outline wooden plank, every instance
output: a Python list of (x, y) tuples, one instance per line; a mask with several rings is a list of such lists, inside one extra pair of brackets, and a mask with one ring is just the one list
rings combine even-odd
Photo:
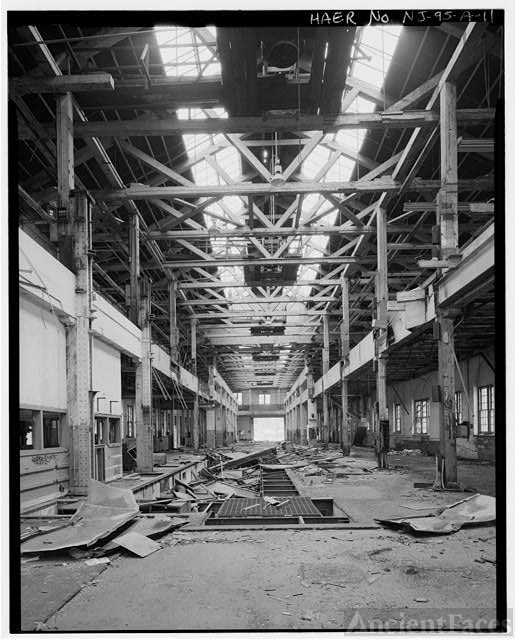
[(55, 94), (62, 94), (70, 92), (94, 92), (104, 90), (114, 90), (114, 80), (110, 74), (103, 72), (96, 72), (91, 74), (81, 75), (76, 74), (72, 75), (64, 75), (52, 77), (37, 77), (25, 76), (18, 78), (11, 78), (9, 81), (9, 94), (20, 96), (28, 94), (44, 94), (48, 93)]
[(269, 181), (272, 179), (272, 175), (266, 167), (250, 149), (246, 147), (245, 142), (241, 140), (239, 135), (235, 134), (227, 134), (226, 137), (234, 146), (238, 151), (258, 172), (265, 180)]
[[(189, 119), (183, 120), (174, 119), (98, 121), (92, 122), (77, 122), (74, 136), (83, 138), (94, 137), (109, 137), (161, 136), (187, 134), (248, 133), (262, 133), (312, 131), (322, 131), (326, 133), (333, 133), (343, 129), (379, 129), (430, 128), (439, 123), (439, 114), (429, 109), (396, 112), (350, 113), (322, 116), (302, 116), (298, 118), (290, 116), (273, 116), (264, 118), (255, 116), (222, 118), (210, 118), (202, 120)], [(462, 109), (456, 112), (459, 124), (475, 124), (494, 120), (495, 109), (483, 108), (481, 109)], [(47, 135), (53, 137), (55, 133), (52, 125), (43, 125)], [(30, 133), (22, 128), (19, 133), (20, 140), (32, 137)]]
[[(261, 258), (257, 259), (235, 258), (221, 259), (211, 258), (206, 260), (201, 259), (195, 260), (185, 259), (166, 262), (162, 265), (166, 268), (177, 269), (214, 266), (218, 267), (245, 266), (277, 266), (278, 260), (274, 258)], [(336, 264), (341, 265), (348, 264), (367, 263), (371, 262), (371, 258), (365, 258), (359, 259), (355, 257), (343, 256), (295, 257), (288, 257), (281, 259), (282, 265), (291, 264), (291, 265), (306, 264)]]
[(57, 165), (58, 205), (69, 210), (70, 202), (70, 193), (74, 188), (74, 157), (73, 134), (73, 108), (72, 95), (69, 93), (58, 97), (56, 101), (56, 131)]
[(387, 112), (392, 111), (402, 111), (412, 106), (431, 92), (438, 84), (442, 76), (443, 72), (440, 72), (429, 79), (405, 96), (391, 105), (387, 110)]
[[(252, 195), (258, 195), (316, 193), (324, 194), (341, 193), (396, 191), (399, 187), (398, 183), (394, 182), (390, 176), (386, 176), (370, 181), (330, 182), (327, 183), (305, 182), (286, 183), (278, 185), (263, 183), (242, 182), (229, 185), (194, 185), (190, 187), (181, 186), (173, 187), (151, 187), (136, 185), (128, 188), (116, 190), (103, 190), (93, 192), (96, 198), (105, 201), (130, 200), (139, 200), (161, 198), (197, 198), (209, 196)], [(435, 188), (432, 183), (431, 188)]]
[(456, 85), (448, 82), (444, 85), (440, 96), (441, 118), (440, 132), (441, 150), (441, 183), (442, 187), (437, 197), (438, 211), (438, 221), (440, 229), (441, 259), (445, 260), (451, 255), (458, 254), (458, 196), (457, 183), (458, 175), (457, 152), (456, 91)]
[(119, 141), (119, 146), (126, 152), (140, 160), (144, 163), (157, 171), (164, 176), (180, 184), (187, 186), (194, 184), (194, 183), (186, 178), (176, 171), (165, 165), (146, 153), (129, 143), (124, 141)]

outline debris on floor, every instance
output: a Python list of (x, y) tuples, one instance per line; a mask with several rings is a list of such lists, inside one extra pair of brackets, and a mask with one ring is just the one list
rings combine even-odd
[(137, 532), (129, 532), (121, 535), (114, 539), (113, 542), (140, 557), (145, 557), (161, 549), (161, 545), (153, 540)]
[(69, 520), (66, 527), (42, 533), (21, 543), (21, 553), (38, 553), (84, 546), (91, 547), (99, 540), (108, 536), (126, 523), (135, 518), (138, 513), (138, 506), (131, 490), (112, 487), (92, 479), (90, 483), (88, 499)]
[(454, 533), (458, 531), (463, 527), (496, 524), (496, 502), (494, 497), (476, 494), (442, 509), (437, 515), (412, 516), (408, 518), (374, 519), (385, 527), (399, 528), (414, 533), (421, 533), (439, 535)]
[[(175, 517), (170, 517), (162, 514), (154, 516), (142, 516), (137, 518), (135, 522), (125, 529), (124, 533), (136, 533), (151, 538), (163, 535), (170, 531), (179, 529), (187, 523), (186, 519)], [(116, 538), (103, 545), (103, 552), (110, 552), (116, 550), (120, 545)]]

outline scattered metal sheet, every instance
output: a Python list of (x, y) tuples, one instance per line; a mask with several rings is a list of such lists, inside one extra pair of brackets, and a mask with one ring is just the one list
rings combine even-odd
[(496, 523), (496, 503), (493, 497), (477, 494), (442, 509), (438, 515), (415, 516), (408, 518), (377, 519), (375, 520), (385, 526), (405, 529), (412, 532), (439, 535), (454, 533), (463, 527), (492, 524)]
[(227, 496), (234, 496), (244, 498), (255, 498), (259, 496), (258, 493), (246, 488), (231, 485), (223, 482), (218, 481), (213, 483), (208, 483), (207, 486), (211, 491), (217, 494), (221, 494)]
[[(222, 464), (224, 469), (237, 468), (241, 467), (243, 465), (259, 459), (265, 457), (275, 455), (276, 451), (276, 447), (270, 447), (255, 451), (245, 455), (237, 455), (236, 453), (234, 459), (228, 461)], [(218, 467), (214, 464), (214, 468)]]
[(70, 517), (63, 517), (58, 519), (45, 517), (26, 519), (22, 516), (21, 518), (20, 537), (21, 542), (33, 538), (42, 534), (49, 533), (71, 526), (72, 522)]
[(77, 511), (70, 520), (70, 527), (42, 534), (21, 544), (21, 553), (37, 553), (84, 546), (90, 547), (99, 540), (108, 536), (136, 516), (139, 512), (137, 503), (131, 490), (123, 489), (109, 486), (92, 479), (90, 482), (88, 499)]
[(149, 538), (136, 532), (129, 532), (115, 538), (114, 541), (120, 546), (141, 557), (145, 557), (161, 549), (162, 548), (160, 544)]
[[(125, 533), (137, 533), (151, 538), (162, 535), (173, 529), (177, 529), (185, 525), (188, 522), (183, 518), (164, 516), (158, 516), (154, 517), (140, 517), (131, 525), (125, 531)], [(102, 547), (103, 551), (109, 552), (116, 549), (120, 546), (115, 539), (107, 543)]]

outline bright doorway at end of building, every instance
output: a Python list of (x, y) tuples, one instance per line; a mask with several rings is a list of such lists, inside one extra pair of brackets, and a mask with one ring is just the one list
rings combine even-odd
[(254, 418), (254, 441), (274, 441), (279, 442), (284, 440), (284, 417), (264, 417), (262, 418)]

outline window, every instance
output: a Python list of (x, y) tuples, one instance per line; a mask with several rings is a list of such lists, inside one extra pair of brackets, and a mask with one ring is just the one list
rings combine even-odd
[(34, 422), (33, 415), (39, 413), (24, 409), (20, 409), (19, 416), (20, 440), (20, 450), (34, 449)]
[(134, 437), (134, 408), (132, 404), (127, 404), (126, 423), (126, 435), (129, 439)]
[(243, 404), (243, 396), (242, 392), (237, 392), (236, 395), (237, 403), (239, 406)]
[(494, 391), (494, 385), (486, 385), (488, 386), (479, 387), (478, 392), (478, 402), (479, 424), (479, 433), (494, 433), (495, 420)]
[(109, 424), (109, 444), (119, 444), (121, 440), (120, 437), (120, 418), (109, 418), (108, 422)]
[(38, 450), (63, 446), (63, 438), (67, 436), (63, 431), (65, 414), (64, 413), (25, 409), (19, 409), (20, 447), (21, 450)]
[(94, 435), (94, 441), (95, 445), (99, 445), (106, 444), (106, 418), (95, 418)]
[(401, 432), (401, 405), (396, 403), (395, 408), (395, 428), (396, 432)]
[(259, 393), (258, 400), (259, 405), (270, 405), (270, 394)]
[(429, 399), (424, 399), (422, 400), (416, 400), (414, 404), (414, 412), (415, 416), (414, 427), (414, 433), (419, 434), (428, 434), (429, 410)]
[(43, 448), (59, 447), (59, 437), (60, 415), (43, 412)]
[(461, 424), (463, 421), (463, 397), (461, 391), (456, 391), (454, 401), (454, 409), (456, 421), (456, 424)]

